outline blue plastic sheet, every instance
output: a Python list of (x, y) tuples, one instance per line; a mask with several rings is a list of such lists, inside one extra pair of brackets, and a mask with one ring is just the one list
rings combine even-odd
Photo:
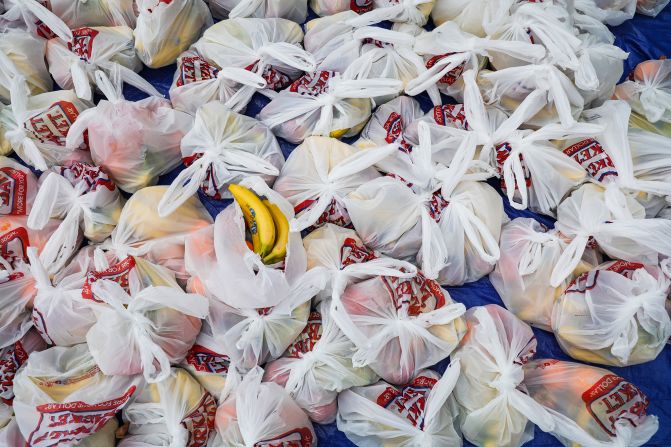
[[(651, 446), (666, 447), (671, 446), (671, 381), (667, 381), (666, 373), (671, 372), (671, 348), (667, 347), (655, 361), (640, 365), (624, 368), (606, 367), (642, 389), (650, 399), (649, 413), (659, 417), (659, 430), (647, 445)], [(655, 18), (637, 15), (634, 19), (612, 29), (616, 37), (616, 44), (631, 54), (625, 63), (624, 78), (641, 61), (666, 56), (671, 57), (671, 7), (668, 7)], [(447, 287), (453, 299), (470, 307), (494, 303), (503, 306), (502, 302), (487, 277), (476, 282), (459, 287)], [(538, 351), (536, 358), (552, 358), (571, 361), (572, 359), (563, 353), (552, 334), (538, 329), (534, 329), (538, 342)], [(315, 424), (320, 446), (339, 447), (354, 446), (334, 424), (324, 425)], [(176, 67), (172, 65), (158, 70), (146, 69), (139, 73), (152, 83), (159, 91), (167, 96)], [(519, 217), (533, 217), (551, 228), (554, 224), (552, 219), (526, 211), (519, 211), (511, 208), (504, 199), (506, 213), (512, 218)], [(548, 447), (561, 445), (555, 438), (536, 429), (535, 438), (526, 445), (534, 447)], [(231, 201), (216, 201), (201, 194), (200, 198), (214, 218)], [(269, 100), (257, 93), (248, 107), (246, 114), (254, 117)], [(132, 87), (126, 87), (125, 94), (127, 99), (139, 99), (146, 96)], [(182, 168), (181, 167), (160, 178), (160, 184), (170, 184)], [(279, 138), (284, 155), (288, 156), (295, 146)], [(432, 106), (427, 97), (418, 97), (425, 111)], [(448, 359), (433, 367), (441, 373), (448, 364)], [(465, 441), (464, 446), (473, 445)], [(491, 184), (497, 188), (496, 182)]]

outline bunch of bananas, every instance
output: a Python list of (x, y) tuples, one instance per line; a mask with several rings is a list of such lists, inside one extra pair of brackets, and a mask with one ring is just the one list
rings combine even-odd
[(271, 203), (266, 199), (260, 197), (244, 186), (233, 184), (228, 187), (233, 197), (240, 207), (244, 217), (247, 229), (251, 236), (251, 245), (250, 249), (261, 256), (265, 264), (270, 265), (283, 261), (286, 253), (289, 231), (289, 222), (277, 205)]

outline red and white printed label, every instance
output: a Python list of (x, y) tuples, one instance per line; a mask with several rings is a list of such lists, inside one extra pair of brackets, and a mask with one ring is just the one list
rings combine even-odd
[[(218, 179), (212, 166), (210, 163), (207, 167), (206, 175), (202, 181), (200, 187), (201, 191), (206, 195), (216, 200), (222, 200), (221, 191), (224, 182)], [(181, 158), (186, 168), (190, 166), (204, 155), (201, 151), (192, 155)]]
[[(442, 77), (438, 82), (440, 84), (453, 85), (462, 75), (465, 67), (465, 63), (463, 63), (451, 70)], [(447, 53), (440, 55), (434, 56), (427, 60), (426, 64), (426, 68), (430, 69), (437, 63), (446, 57), (457, 53)]]
[[(339, 205), (334, 197), (331, 202), (320, 216), (314, 226), (312, 226), (306, 230), (310, 231), (326, 223), (331, 223), (343, 227), (347, 227), (350, 223), (349, 217), (343, 207)], [(294, 209), (296, 215), (309, 209), (317, 200), (308, 199), (295, 206)]]
[(437, 222), (439, 222), (442, 216), (443, 211), (450, 203), (444, 199), (440, 190), (438, 190), (433, 193), (431, 200), (427, 203), (429, 215)]
[(189, 440), (185, 447), (206, 447), (210, 435), (214, 430), (214, 424), (217, 407), (216, 403), (211, 393), (205, 392), (197, 407), (182, 420), (182, 424), (189, 433)]
[(625, 277), (631, 279), (635, 271), (639, 269), (644, 268), (643, 264), (618, 260), (603, 270), (595, 269), (581, 274), (570, 283), (565, 292), (566, 293), (579, 293), (583, 294), (590, 290), (594, 289), (597, 285), (599, 276), (602, 271), (611, 271), (620, 274)]
[(80, 113), (72, 103), (65, 101), (60, 101), (53, 104), (47, 109), (30, 118), (24, 123), (24, 127), (33, 138), (43, 143), (49, 143), (61, 146), (65, 146), (65, 141), (70, 128)]
[(35, 408), (40, 415), (36, 428), (30, 434), (26, 443), (32, 447), (42, 447), (71, 446), (102, 429), (105, 424), (121, 409), (126, 405), (137, 387), (133, 386), (127, 390), (125, 394), (115, 399), (95, 404), (89, 404), (81, 401), (61, 403), (52, 403), (40, 405)]
[(358, 244), (356, 240), (352, 238), (346, 238), (343, 243), (340, 250), (341, 264), (343, 268), (352, 264), (358, 264), (371, 261), (377, 258), (376, 254), (371, 250), (363, 245)]
[[(503, 176), (503, 168), (504, 164), (509, 157), (512, 149), (509, 143), (506, 142), (496, 145), (496, 154), (497, 170), (501, 177), (500, 181), (501, 183), (501, 188), (505, 191), (507, 190), (507, 186)], [(523, 156), (520, 153), (519, 156), (524, 174), (525, 183), (528, 189), (532, 186), (532, 180), (527, 166), (524, 162)], [(514, 188), (518, 189), (516, 183)]]
[(640, 263), (617, 260), (605, 270), (609, 271), (616, 272), (629, 279), (631, 279), (635, 271), (644, 268), (644, 265)]
[(602, 183), (608, 176), (619, 176), (610, 156), (604, 150), (600, 143), (596, 140), (592, 138), (588, 138), (572, 145), (562, 151), (568, 156), (572, 158), (583, 167), (592, 178)]
[(391, 299), (399, 313), (404, 313), (409, 316), (415, 316), (441, 308), (445, 305), (445, 296), (440, 286), (436, 281), (428, 279), (419, 271), (416, 276), (412, 278), (402, 278), (386, 276), (381, 277)]
[(9, 167), (2, 167), (0, 170), (0, 214), (5, 215), (26, 215), (26, 203), (28, 184), (28, 177), (26, 172)]
[(332, 71), (318, 71), (316, 72), (306, 74), (294, 81), (289, 88), (290, 91), (304, 95), (315, 96), (319, 96), (327, 90), (329, 79), (333, 77), (336, 73)]
[(45, 320), (43, 315), (37, 308), (33, 308), (31, 316), (33, 321), (33, 325), (42, 338), (49, 344), (53, 345), (55, 344), (49, 335)]
[(196, 344), (191, 349), (184, 360), (195, 370), (199, 372), (217, 374), (224, 377), (227, 376), (230, 364), (230, 358), (226, 355), (217, 353), (200, 345)]
[(28, 354), (24, 349), (20, 341), (9, 348), (0, 358), (0, 401), (10, 406), (14, 397), (13, 388), (13, 382), (16, 372), (19, 368), (28, 358)]
[(403, 138), (403, 130), (404, 124), (401, 115), (395, 112), (392, 112), (383, 126), (387, 133), (385, 141), (390, 144), (398, 141), (400, 147), (399, 149), (407, 153), (412, 152), (412, 146)]
[(291, 79), (285, 74), (270, 65), (266, 65), (264, 68), (263, 73), (258, 73), (258, 61), (244, 68), (247, 70), (259, 74), (266, 82), (266, 87), (270, 89), (278, 91), (284, 89), (292, 83)]
[(73, 162), (68, 166), (60, 166), (57, 168), (60, 175), (67, 179), (73, 186), (83, 181), (88, 186), (87, 191), (90, 192), (95, 191), (100, 187), (105, 187), (110, 191), (114, 191), (116, 187), (107, 174), (99, 167), (91, 164), (79, 162)]
[(436, 378), (424, 376), (418, 376), (409, 384), (400, 389), (389, 385), (382, 394), (377, 399), (377, 404), (397, 414), (411, 422), (416, 427), (420, 429), (424, 429), (424, 424), (426, 401), (427, 395), (437, 382)]
[(350, 0), (350, 9), (356, 13), (361, 14), (372, 11), (374, 7), (373, 0)]
[(88, 27), (79, 28), (72, 31), (73, 37), (72, 41), (68, 43), (68, 49), (79, 57), (83, 61), (87, 62), (91, 59), (94, 40), (99, 33), (97, 30)]
[(318, 341), (321, 339), (323, 327), (322, 322), (322, 314), (313, 310), (310, 314), (306, 326), (293, 343), (293, 344), (289, 346), (284, 357), (295, 358), (297, 359), (302, 357), (302, 355), (313, 350)]
[(15, 269), (19, 261), (22, 261), (28, 264), (27, 249), (30, 245), (27, 229), (23, 227), (18, 227), (0, 236), (0, 256), (10, 264)]
[(648, 398), (639, 388), (620, 377), (612, 374), (604, 376), (590, 388), (581, 395), (587, 410), (602, 429), (610, 436), (615, 436), (615, 423), (622, 420), (628, 422), (634, 427), (638, 426), (646, 415), (649, 404)]
[(253, 447), (308, 447), (312, 446), (314, 437), (312, 431), (307, 427), (300, 427), (271, 439), (263, 440), (255, 443)]
[(436, 124), (444, 126), (451, 125), (464, 130), (470, 130), (466, 118), (464, 108), (462, 104), (449, 104), (447, 105), (434, 106), (433, 111), (433, 118)]
[(103, 302), (95, 298), (91, 288), (93, 283), (102, 279), (113, 281), (119, 284), (126, 292), (130, 294), (129, 283), (129, 277), (130, 273), (136, 266), (135, 259), (131, 256), (129, 256), (113, 266), (102, 272), (94, 271), (89, 271), (86, 276), (86, 280), (82, 289), (82, 298), (92, 300), (98, 302)]
[(181, 59), (180, 67), (180, 74), (176, 81), (176, 86), (180, 87), (191, 83), (215, 79), (219, 71), (217, 68), (204, 59), (198, 56), (192, 57), (185, 57)]

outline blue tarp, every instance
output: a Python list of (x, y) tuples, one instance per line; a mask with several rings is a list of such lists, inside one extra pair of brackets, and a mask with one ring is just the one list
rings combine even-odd
[[(671, 381), (666, 381), (666, 374), (671, 373), (671, 348), (667, 346), (655, 361), (640, 365), (624, 368), (607, 368), (641, 388), (649, 397), (651, 402), (649, 413), (657, 415), (659, 419), (659, 430), (647, 445), (663, 447), (671, 446)], [(671, 57), (671, 5), (654, 18), (638, 15), (632, 20), (612, 29), (616, 37), (616, 45), (631, 53), (625, 64), (624, 78), (641, 60), (656, 59), (664, 56)], [(447, 287), (453, 299), (469, 307), (493, 303), (504, 306), (487, 277), (476, 282), (459, 287)], [(563, 353), (552, 334), (538, 329), (534, 329), (538, 342), (538, 352), (535, 358), (552, 358), (566, 360), (572, 359)], [(335, 424), (315, 425), (320, 445), (332, 447), (348, 447), (354, 445), (339, 431)], [(176, 67), (172, 65), (158, 70), (146, 69), (139, 73), (152, 83), (159, 91), (167, 96)], [(536, 429), (535, 439), (526, 445), (530, 446), (545, 447), (561, 445), (555, 438)], [(513, 209), (504, 201), (507, 214), (511, 217), (532, 217), (551, 227), (554, 221), (548, 217)], [(231, 201), (215, 201), (201, 194), (201, 199), (214, 218)], [(248, 108), (246, 115), (255, 116), (268, 100), (257, 94)], [(127, 99), (137, 99), (147, 96), (131, 87), (126, 87), (125, 94)], [(170, 184), (182, 168), (178, 168), (160, 179), (160, 184)], [(295, 146), (279, 139), (285, 156), (289, 155)], [(427, 98), (419, 97), (425, 112), (432, 106)], [(435, 367), (438, 371), (443, 371), (449, 361), (445, 360)], [(464, 442), (464, 446), (471, 446), (469, 442)]]

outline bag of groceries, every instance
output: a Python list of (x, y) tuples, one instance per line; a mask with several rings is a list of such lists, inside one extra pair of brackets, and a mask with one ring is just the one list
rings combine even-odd
[[(352, 19), (352, 22), (358, 25), (372, 25), (384, 21), (408, 23), (420, 26), (424, 26), (427, 22), (432, 9), (434, 5), (434, 0), (404, 0), (399, 2), (398, 0), (372, 0), (372, 5), (373, 9), (369, 11), (356, 11), (354, 7), (355, 12), (360, 13), (359, 17)], [(361, 3), (361, 0), (353, 0), (357, 3)]]
[(262, 18), (284, 18), (300, 24), (304, 23), (308, 13), (307, 4), (307, 0), (209, 0), (209, 6), (214, 17), (219, 18), (253, 17)]
[(600, 21), (605, 24), (612, 26), (617, 26), (633, 18), (637, 5), (637, 0), (575, 0), (574, 4), (574, 8), (578, 11)]
[(347, 76), (347, 72), (343, 73), (322, 70), (306, 74), (292, 83), (288, 89), (283, 90), (262, 109), (258, 116), (277, 136), (295, 144), (300, 143), (309, 136), (330, 136), (336, 138), (354, 136), (363, 128), (372, 113), (373, 103), (372, 98), (398, 94), (402, 88), (402, 81), (378, 78), (358, 80)]
[[(19, 369), (28, 359), (31, 354), (45, 350), (48, 346), (47, 344), (36, 330), (31, 329), (17, 341), (4, 347), (0, 348), (0, 414), (6, 406), (11, 406), (14, 398), (13, 384), (16, 373)], [(0, 417), (0, 427), (5, 419), (4, 413)], [(15, 447), (11, 445), (7, 447)]]
[(77, 251), (83, 236), (93, 242), (101, 242), (110, 236), (119, 220), (123, 204), (123, 200), (118, 189), (101, 168), (87, 163), (74, 162), (63, 166), (54, 166), (40, 177), (38, 193), (28, 219), (28, 226), (32, 229), (41, 230), (54, 218), (63, 221), (46, 244), (40, 254), (40, 258), (51, 275), (57, 273)]
[(360, 134), (358, 139), (353, 146), (364, 149), (373, 148), (389, 144), (396, 143), (399, 145), (399, 150), (405, 152), (411, 151), (413, 145), (417, 145), (419, 141), (412, 141), (408, 131), (412, 123), (423, 118), (425, 114), (422, 110), (419, 103), (416, 99), (406, 96), (399, 96), (399, 97), (379, 106), (372, 115), (370, 119)]
[(294, 445), (304, 447), (314, 447), (317, 443), (317, 438), (309, 418), (282, 387), (272, 382), (262, 382), (263, 371), (259, 366), (247, 373), (242, 379), (236, 378), (237, 383), (231, 386), (217, 409), (215, 423), (219, 436), (212, 447), (241, 447), (251, 445)]
[(671, 320), (665, 308), (667, 297), (671, 289), (671, 280), (659, 266), (622, 261), (610, 261), (582, 274), (574, 280), (555, 302), (552, 317), (552, 328), (562, 349), (573, 358), (587, 362), (617, 366), (626, 366), (654, 360), (664, 347), (671, 334)]
[(44, 5), (48, 3), (43, 0), (3, 0), (4, 10), (0, 7), (0, 26), (4, 29), (10, 29), (15, 28), (27, 30), (32, 34), (48, 39), (57, 36), (66, 41), (72, 40), (72, 33), (69, 27), (61, 18), (56, 15)]
[(4, 128), (4, 137), (23, 162), (43, 172), (53, 165), (65, 164), (70, 161), (91, 161), (86, 143), (74, 148), (66, 146), (66, 138), (70, 128), (81, 113), (92, 106), (90, 102), (79, 99), (73, 90), (62, 90), (29, 96), (26, 85), (19, 77), (15, 77), (10, 87), (11, 95), (11, 106), (0, 106), (0, 127)]
[[(204, 321), (201, 331), (197, 338), (195, 343), (191, 348), (184, 359), (180, 364), (180, 367), (189, 372), (207, 392), (209, 392), (218, 402), (220, 394), (225, 390), (229, 369), (233, 369), (235, 366), (231, 364), (230, 357), (223, 353), (224, 349), (221, 345), (214, 337), (207, 321)], [(203, 291), (199, 293), (203, 295), (207, 292)]]
[(338, 398), (338, 429), (344, 432), (348, 438), (358, 446), (369, 447), (392, 445), (401, 445), (409, 447), (422, 447), (431, 445), (462, 446), (461, 435), (454, 425), (457, 414), (456, 408), (448, 399), (453, 390), (459, 376), (460, 368), (458, 361), (451, 363), (442, 376), (431, 370), (423, 370), (414, 375), (407, 383), (397, 386), (381, 381), (369, 386), (358, 386), (342, 392)]
[(174, 63), (177, 57), (199, 38), (204, 30), (212, 26), (213, 22), (208, 6), (203, 0), (173, 0), (169, 1), (157, 0), (135, 0), (139, 13), (133, 34), (135, 39), (134, 47), (140, 60), (150, 68), (159, 68)]
[(495, 30), (497, 25), (508, 17), (510, 10), (515, 3), (513, 0), (435, 0), (435, 4), (431, 13), (431, 18), (436, 26), (440, 26), (447, 22), (455, 22), (463, 31), (480, 37), (484, 37)]
[(107, 99), (99, 101), (96, 107), (88, 109), (80, 115), (68, 134), (66, 146), (77, 147), (84, 141), (88, 142), (93, 162), (107, 172), (114, 183), (125, 192), (132, 193), (142, 188), (156, 184), (159, 176), (168, 173), (178, 165), (180, 160), (179, 146), (181, 139), (193, 126), (193, 118), (187, 114), (173, 109), (169, 100), (153, 96), (137, 101), (129, 101), (124, 98), (122, 92), (123, 84), (117, 65), (109, 71), (111, 79), (102, 70), (95, 73), (96, 83)]
[(466, 309), (463, 304), (453, 302), (448, 292), (440, 287), (437, 282), (427, 278), (419, 271), (411, 278), (376, 275), (369, 279), (348, 285), (345, 281), (333, 288), (332, 317), (343, 332), (355, 345), (356, 351), (352, 357), (352, 364), (356, 367), (369, 366), (375, 373), (388, 382), (396, 384), (406, 383), (420, 370), (434, 364), (448, 356), (458, 344), (466, 329), (462, 317)]
[(369, 367), (353, 367), (352, 356), (355, 351), (354, 345), (342, 332), (331, 317), (329, 309), (330, 303), (323, 302), (311, 311), (304, 329), (279, 359), (268, 362), (265, 366), (264, 380), (281, 385), (314, 422), (322, 424), (332, 423), (336, 419), (338, 393), (354, 386), (364, 386), (373, 383), (377, 376)]
[(617, 86), (615, 90), (615, 98), (627, 101), (630, 105), (633, 111), (643, 116), (652, 123), (660, 121), (671, 123), (671, 60), (647, 60), (638, 64), (628, 80)]
[(107, 73), (116, 65), (123, 81), (151, 95), (161, 96), (159, 92), (147, 81), (141, 76), (137, 74), (142, 68), (142, 63), (138, 58), (133, 47), (133, 29), (124, 26), (114, 27), (88, 27), (78, 28), (72, 31), (73, 37), (69, 42), (57, 37), (48, 41), (46, 54), (50, 72), (56, 82), (61, 88), (74, 90), (79, 98), (91, 101), (93, 97), (92, 82), (95, 86), (95, 70), (101, 70)]
[(127, 26), (134, 27), (136, 18), (134, 8), (135, 0), (48, 0), (46, 3), (50, 11), (60, 18), (72, 29), (87, 26)]
[(388, 144), (373, 149), (361, 150), (333, 138), (319, 137), (309, 137), (291, 153), (274, 185), (274, 189), (287, 199), (293, 207), (297, 220), (292, 224), (298, 230), (319, 226), (327, 222), (347, 227), (351, 222), (344, 201), (346, 196), (360, 186), (382, 175), (372, 166), (397, 151), (397, 144)]
[(45, 62), (46, 40), (19, 29), (10, 29), (3, 32), (0, 41), (0, 100), (6, 103), (11, 102), (10, 92), (9, 88), (15, 76), (21, 77), (26, 81), (30, 95), (36, 95), (53, 90), (53, 83)]
[(128, 430), (122, 440), (118, 443), (118, 447), (180, 446), (199, 447), (206, 447), (209, 439), (215, 431), (215, 417), (217, 406), (214, 397), (208, 392), (184, 369), (172, 368), (169, 376), (159, 382), (148, 384), (127, 407), (123, 408), (123, 419), (128, 424)]
[(372, 11), (374, 0), (310, 0), (310, 7), (318, 16), (331, 16), (346, 11), (350, 10), (358, 14), (361, 14), (367, 12)]
[(115, 443), (114, 432), (118, 426), (115, 414), (124, 407), (144, 385), (142, 376), (109, 376), (101, 372), (84, 343), (71, 347), (53, 347), (31, 355), (26, 363), (17, 373), (14, 380), (14, 409), (20, 430), (29, 445), (37, 447), (54, 446), (54, 438), (62, 445), (81, 445), (91, 447), (113, 447)]
[(612, 97), (616, 89), (616, 85), (621, 77), (624, 70), (624, 61), (629, 55), (614, 44), (614, 36), (609, 32), (607, 38), (595, 33), (582, 33), (577, 36), (582, 41), (577, 54), (579, 62), (578, 68), (574, 73), (575, 84), (579, 89), (585, 101), (585, 105), (598, 106)]
[(232, 197), (227, 188), (231, 184), (238, 183), (248, 176), (259, 176), (271, 186), (279, 174), (285, 159), (275, 136), (264, 124), (253, 118), (236, 113), (219, 102), (210, 102), (199, 108), (196, 114), (194, 125), (181, 140), (181, 155), (186, 168), (179, 173), (157, 205), (160, 216), (168, 216), (199, 190), (209, 197), (218, 200)]

